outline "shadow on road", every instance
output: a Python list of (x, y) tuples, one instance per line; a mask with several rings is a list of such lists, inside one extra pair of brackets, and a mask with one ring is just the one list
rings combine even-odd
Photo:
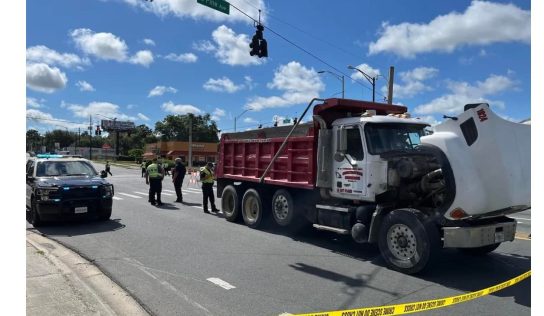
[[(475, 256), (462, 253), (454, 249), (444, 249), (437, 254), (436, 260), (430, 268), (413, 277), (467, 293), (493, 286), (525, 273), (531, 269), (531, 257), (501, 252), (501, 246), (495, 251), (485, 256)], [(304, 228), (295, 233), (290, 233), (283, 231), (274, 225), (268, 224), (261, 230), (267, 233), (285, 235), (294, 240), (327, 249), (333, 253), (352, 258), (362, 262), (368, 262), (380, 268), (386, 268), (385, 262), (382, 258), (377, 245), (359, 244), (353, 241), (351, 237), (324, 231), (319, 231), (309, 227)], [(363, 287), (367, 287), (368, 282), (342, 275), (305, 264), (298, 263), (290, 267), (300, 271), (343, 283), (352, 290)], [(513, 297), (516, 303), (524, 306), (531, 307), (531, 280), (529, 278), (519, 283), (491, 294), (498, 297)], [(432, 299), (436, 297), (428, 297)]]
[(50, 236), (74, 236), (90, 234), (120, 230), (124, 228), (124, 224), (120, 223), (121, 219), (113, 219), (106, 221), (93, 221), (89, 220), (85, 221), (80, 220), (74, 221), (51, 222), (41, 227), (35, 228), (28, 228), (26, 229), (31, 230)]

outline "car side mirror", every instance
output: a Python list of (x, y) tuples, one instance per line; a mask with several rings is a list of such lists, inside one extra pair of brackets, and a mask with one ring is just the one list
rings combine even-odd
[(29, 181), (34, 181), (34, 177), (32, 175), (26, 174), (26, 180)]

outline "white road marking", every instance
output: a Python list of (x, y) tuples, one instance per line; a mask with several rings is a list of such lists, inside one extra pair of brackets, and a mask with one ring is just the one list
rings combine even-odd
[(175, 193), (175, 191), (164, 189), (162, 190), (164, 191), (172, 193)]
[(229, 283), (218, 278), (208, 278), (207, 280), (227, 290), (237, 288)]
[(182, 190), (183, 193), (190, 194), (196, 194), (196, 192), (190, 191)]
[(161, 194), (164, 195), (169, 196), (173, 196), (174, 194), (162, 192)]
[(124, 200), (121, 198), (113, 196), (112, 198), (115, 200)]
[(133, 191), (134, 193), (139, 194), (146, 196), (147, 196), (150, 194), (136, 191)]
[(195, 205), (191, 206), (198, 209), (202, 209), (202, 207), (200, 206), (193, 206)]
[(119, 192), (118, 194), (119, 194), (130, 197), (138, 199), (142, 198), (140, 196), (130, 195), (132, 194), (123, 193)]
[(200, 193), (203, 191), (201, 190), (189, 188), (185, 189), (187, 190), (195, 193)]

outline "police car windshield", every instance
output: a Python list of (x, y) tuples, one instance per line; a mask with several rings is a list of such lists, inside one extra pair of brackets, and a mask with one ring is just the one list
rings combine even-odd
[(36, 172), (36, 177), (64, 176), (94, 176), (98, 174), (93, 167), (89, 163), (82, 161), (42, 161), (38, 162)]

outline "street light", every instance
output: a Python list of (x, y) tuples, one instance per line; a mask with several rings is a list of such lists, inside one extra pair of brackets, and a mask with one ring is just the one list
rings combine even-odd
[(375, 85), (376, 77), (371, 77), (361, 70), (357, 68), (350, 65), (349, 64), (348, 69), (350, 69), (355, 70), (361, 73), (369, 82), (372, 86), (372, 101), (375, 102)]
[(236, 132), (236, 125), (237, 119), (241, 117), (242, 115), (251, 110), (253, 109), (247, 109), (245, 110), (240, 114), (237, 116), (235, 116), (234, 121), (234, 132)]
[(334, 76), (339, 80), (342, 82), (342, 98), (346, 97), (345, 96), (345, 91), (344, 86), (345, 88), (344, 81), (345, 83), (343, 74), (342, 76), (341, 76), (333, 72), (326, 70), (323, 70), (316, 72), (320, 74), (327, 73), (328, 73)]

